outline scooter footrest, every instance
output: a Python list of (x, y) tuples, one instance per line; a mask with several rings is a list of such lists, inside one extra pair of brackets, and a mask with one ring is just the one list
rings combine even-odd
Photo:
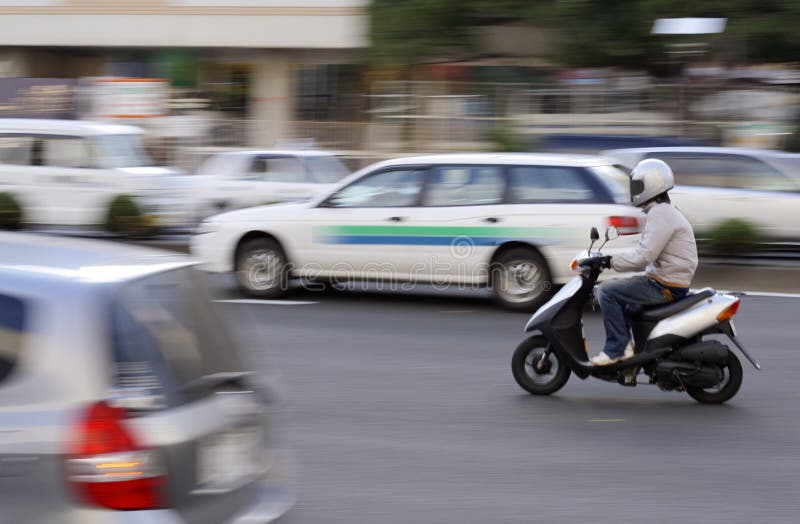
[(639, 353), (629, 359), (620, 361), (616, 363), (605, 366), (591, 366), (593, 374), (598, 374), (607, 375), (619, 371), (639, 366), (650, 362), (658, 358), (671, 350), (671, 348), (666, 347)]

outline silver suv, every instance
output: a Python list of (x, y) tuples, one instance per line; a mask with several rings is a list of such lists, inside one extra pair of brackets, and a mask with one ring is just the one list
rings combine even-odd
[(0, 512), (0, 522), (17, 523), (252, 523), (273, 521), (293, 505), (292, 458), (275, 429), (275, 396), (267, 380), (245, 368), (223, 321), (216, 313), (201, 276), (186, 258), (149, 250), (80, 241), (0, 233)]
[(657, 158), (666, 162), (674, 171), (676, 187), (670, 192), (673, 202), (680, 208), (699, 236), (706, 236), (730, 219), (744, 220), (756, 228), (761, 236), (770, 241), (796, 243), (800, 238), (800, 179), (797, 174), (799, 156), (775, 151), (717, 147), (663, 147), (610, 150), (603, 152), (604, 156), (615, 159), (630, 170), (642, 159)]

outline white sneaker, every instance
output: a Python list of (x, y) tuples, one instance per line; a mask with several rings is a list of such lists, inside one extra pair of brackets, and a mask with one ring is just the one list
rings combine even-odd
[(604, 352), (600, 352), (599, 354), (591, 359), (591, 363), (596, 366), (605, 366), (613, 364), (619, 361), (621, 359), (618, 357), (614, 358), (609, 356)]
[(635, 356), (633, 343), (629, 341), (625, 349), (624, 354), (622, 358), (622, 360), (626, 360), (634, 357)]

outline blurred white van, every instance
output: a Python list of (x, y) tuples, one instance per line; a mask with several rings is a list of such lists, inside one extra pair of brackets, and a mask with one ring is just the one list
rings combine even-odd
[(309, 199), (327, 193), (342, 179), (351, 173), (336, 155), (331, 152), (316, 150), (258, 150), (225, 152), (211, 156), (201, 165), (194, 176), (190, 177), (191, 192), (196, 218), (202, 219), (219, 212), (271, 203)]
[(130, 195), (142, 211), (159, 227), (183, 226), (188, 218), (188, 206), (182, 191), (182, 180), (177, 171), (153, 165), (141, 143), (142, 130), (133, 126), (108, 124), (85, 121), (33, 119), (0, 119), (0, 193), (10, 193), (21, 207), (24, 224), (41, 225), (95, 226), (105, 223), (110, 204), (116, 196)]

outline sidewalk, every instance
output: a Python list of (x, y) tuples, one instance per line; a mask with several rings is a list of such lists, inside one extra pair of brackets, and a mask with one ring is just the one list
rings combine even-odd
[(749, 260), (745, 263), (725, 263), (707, 262), (702, 259), (691, 287), (698, 288), (708, 286), (718, 289), (741, 291), (780, 293), (800, 293), (800, 263), (789, 264), (774, 265), (768, 261), (760, 265), (752, 264)]

